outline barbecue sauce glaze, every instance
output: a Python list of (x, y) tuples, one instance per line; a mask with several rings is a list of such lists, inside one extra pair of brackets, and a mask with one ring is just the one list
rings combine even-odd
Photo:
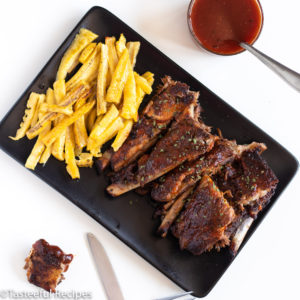
[(251, 44), (256, 40), (260, 32), (262, 26), (263, 18), (261, 7), (258, 0), (195, 0), (189, 12), (189, 21), (196, 39), (200, 42), (204, 48), (215, 53), (220, 54), (227, 55), (239, 53), (244, 50), (239, 46), (239, 42), (245, 42)]

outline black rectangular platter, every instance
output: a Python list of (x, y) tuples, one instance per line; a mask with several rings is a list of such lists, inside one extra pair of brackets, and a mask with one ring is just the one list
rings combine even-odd
[[(45, 167), (39, 165), (34, 173), (104, 226), (151, 264), (184, 289), (194, 291), (194, 295), (200, 297), (206, 296), (229, 266), (234, 259), (227, 248), (219, 252), (213, 251), (195, 257), (186, 251), (180, 251), (177, 240), (171, 236), (163, 239), (154, 234), (159, 222), (152, 218), (153, 208), (147, 196), (142, 197), (133, 192), (124, 195), (115, 199), (110, 198), (105, 191), (107, 180), (103, 175), (97, 175), (95, 169), (80, 168), (81, 178), (78, 182), (71, 180), (66, 171), (64, 163), (51, 158)], [(81, 27), (85, 27), (99, 34), (99, 38), (103, 41), (105, 36), (118, 36), (123, 32), (127, 39), (133, 41), (137, 40), (141, 41), (141, 49), (137, 61), (136, 70), (141, 73), (149, 70), (155, 74), (155, 85), (159, 85), (159, 78), (169, 74), (173, 79), (187, 83), (192, 89), (201, 93), (200, 103), (204, 110), (203, 114), (206, 124), (221, 129), (225, 138), (236, 139), (238, 143), (263, 142), (268, 146), (268, 150), (263, 155), (279, 179), (279, 185), (270, 203), (258, 217), (248, 233), (240, 250), (245, 244), (270, 210), (297, 171), (298, 162), (289, 152), (265, 133), (222, 100), (123, 22), (104, 8), (98, 7), (92, 7), (86, 14), (63, 43), (1, 122), (0, 127), (0, 147), (8, 154), (23, 165), (33, 146), (35, 141), (30, 141), (25, 138), (17, 142), (10, 140), (7, 136), (15, 134), (23, 115), (27, 99), (31, 91), (45, 93), (48, 86), (52, 86), (62, 56)]]

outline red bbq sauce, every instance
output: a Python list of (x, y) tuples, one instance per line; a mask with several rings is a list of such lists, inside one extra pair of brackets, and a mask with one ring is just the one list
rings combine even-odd
[(189, 24), (194, 36), (204, 48), (217, 54), (228, 55), (239, 53), (244, 50), (239, 46), (239, 42), (245, 42), (251, 44), (253, 44), (258, 37), (261, 30), (263, 19), (262, 9), (258, 0), (195, 0), (189, 10)]

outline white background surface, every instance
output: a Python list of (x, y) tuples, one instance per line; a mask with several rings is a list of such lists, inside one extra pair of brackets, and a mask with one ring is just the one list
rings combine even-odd
[[(102, 6), (110, 10), (222, 98), (255, 123), (288, 149), (299, 159), (300, 155), (299, 129), (300, 95), (288, 86), (248, 53), (230, 57), (221, 57), (205, 53), (197, 48), (190, 37), (186, 23), (187, 0), (70, 1), (58, 0), (45, 1), (21, 0), (1, 0), (0, 5), (0, 35), (1, 39), (0, 54), (1, 65), (0, 72), (0, 119), (2, 118), (89, 8), (95, 5)], [(41, 237), (77, 255), (66, 275), (67, 279), (58, 286), (61, 291), (91, 291), (94, 299), (106, 299), (87, 248), (85, 233), (90, 231), (100, 238), (108, 252), (117, 275), (126, 300), (145, 300), (179, 293), (179, 288), (87, 215), (0, 150), (0, 199), (0, 289), (13, 289), (17, 291), (37, 291), (36, 287), (28, 283), (23, 268), (24, 260), (33, 242)], [(299, 189), (299, 172), (235, 261), (206, 299), (296, 299), (299, 294), (299, 212), (300, 208)], [(265, 18), (264, 28), (256, 47), (296, 70), (300, 71), (300, 40), (299, 36), (300, 20), (299, 16), (300, 2), (295, 0), (261, 0)]]

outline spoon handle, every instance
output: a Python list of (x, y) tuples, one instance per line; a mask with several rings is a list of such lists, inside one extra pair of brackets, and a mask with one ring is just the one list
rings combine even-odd
[(266, 55), (247, 43), (241, 42), (240, 45), (242, 47), (250, 52), (255, 56), (262, 62), (277, 74), (291, 86), (297, 90), (299, 93), (300, 91), (300, 74), (290, 69)]

